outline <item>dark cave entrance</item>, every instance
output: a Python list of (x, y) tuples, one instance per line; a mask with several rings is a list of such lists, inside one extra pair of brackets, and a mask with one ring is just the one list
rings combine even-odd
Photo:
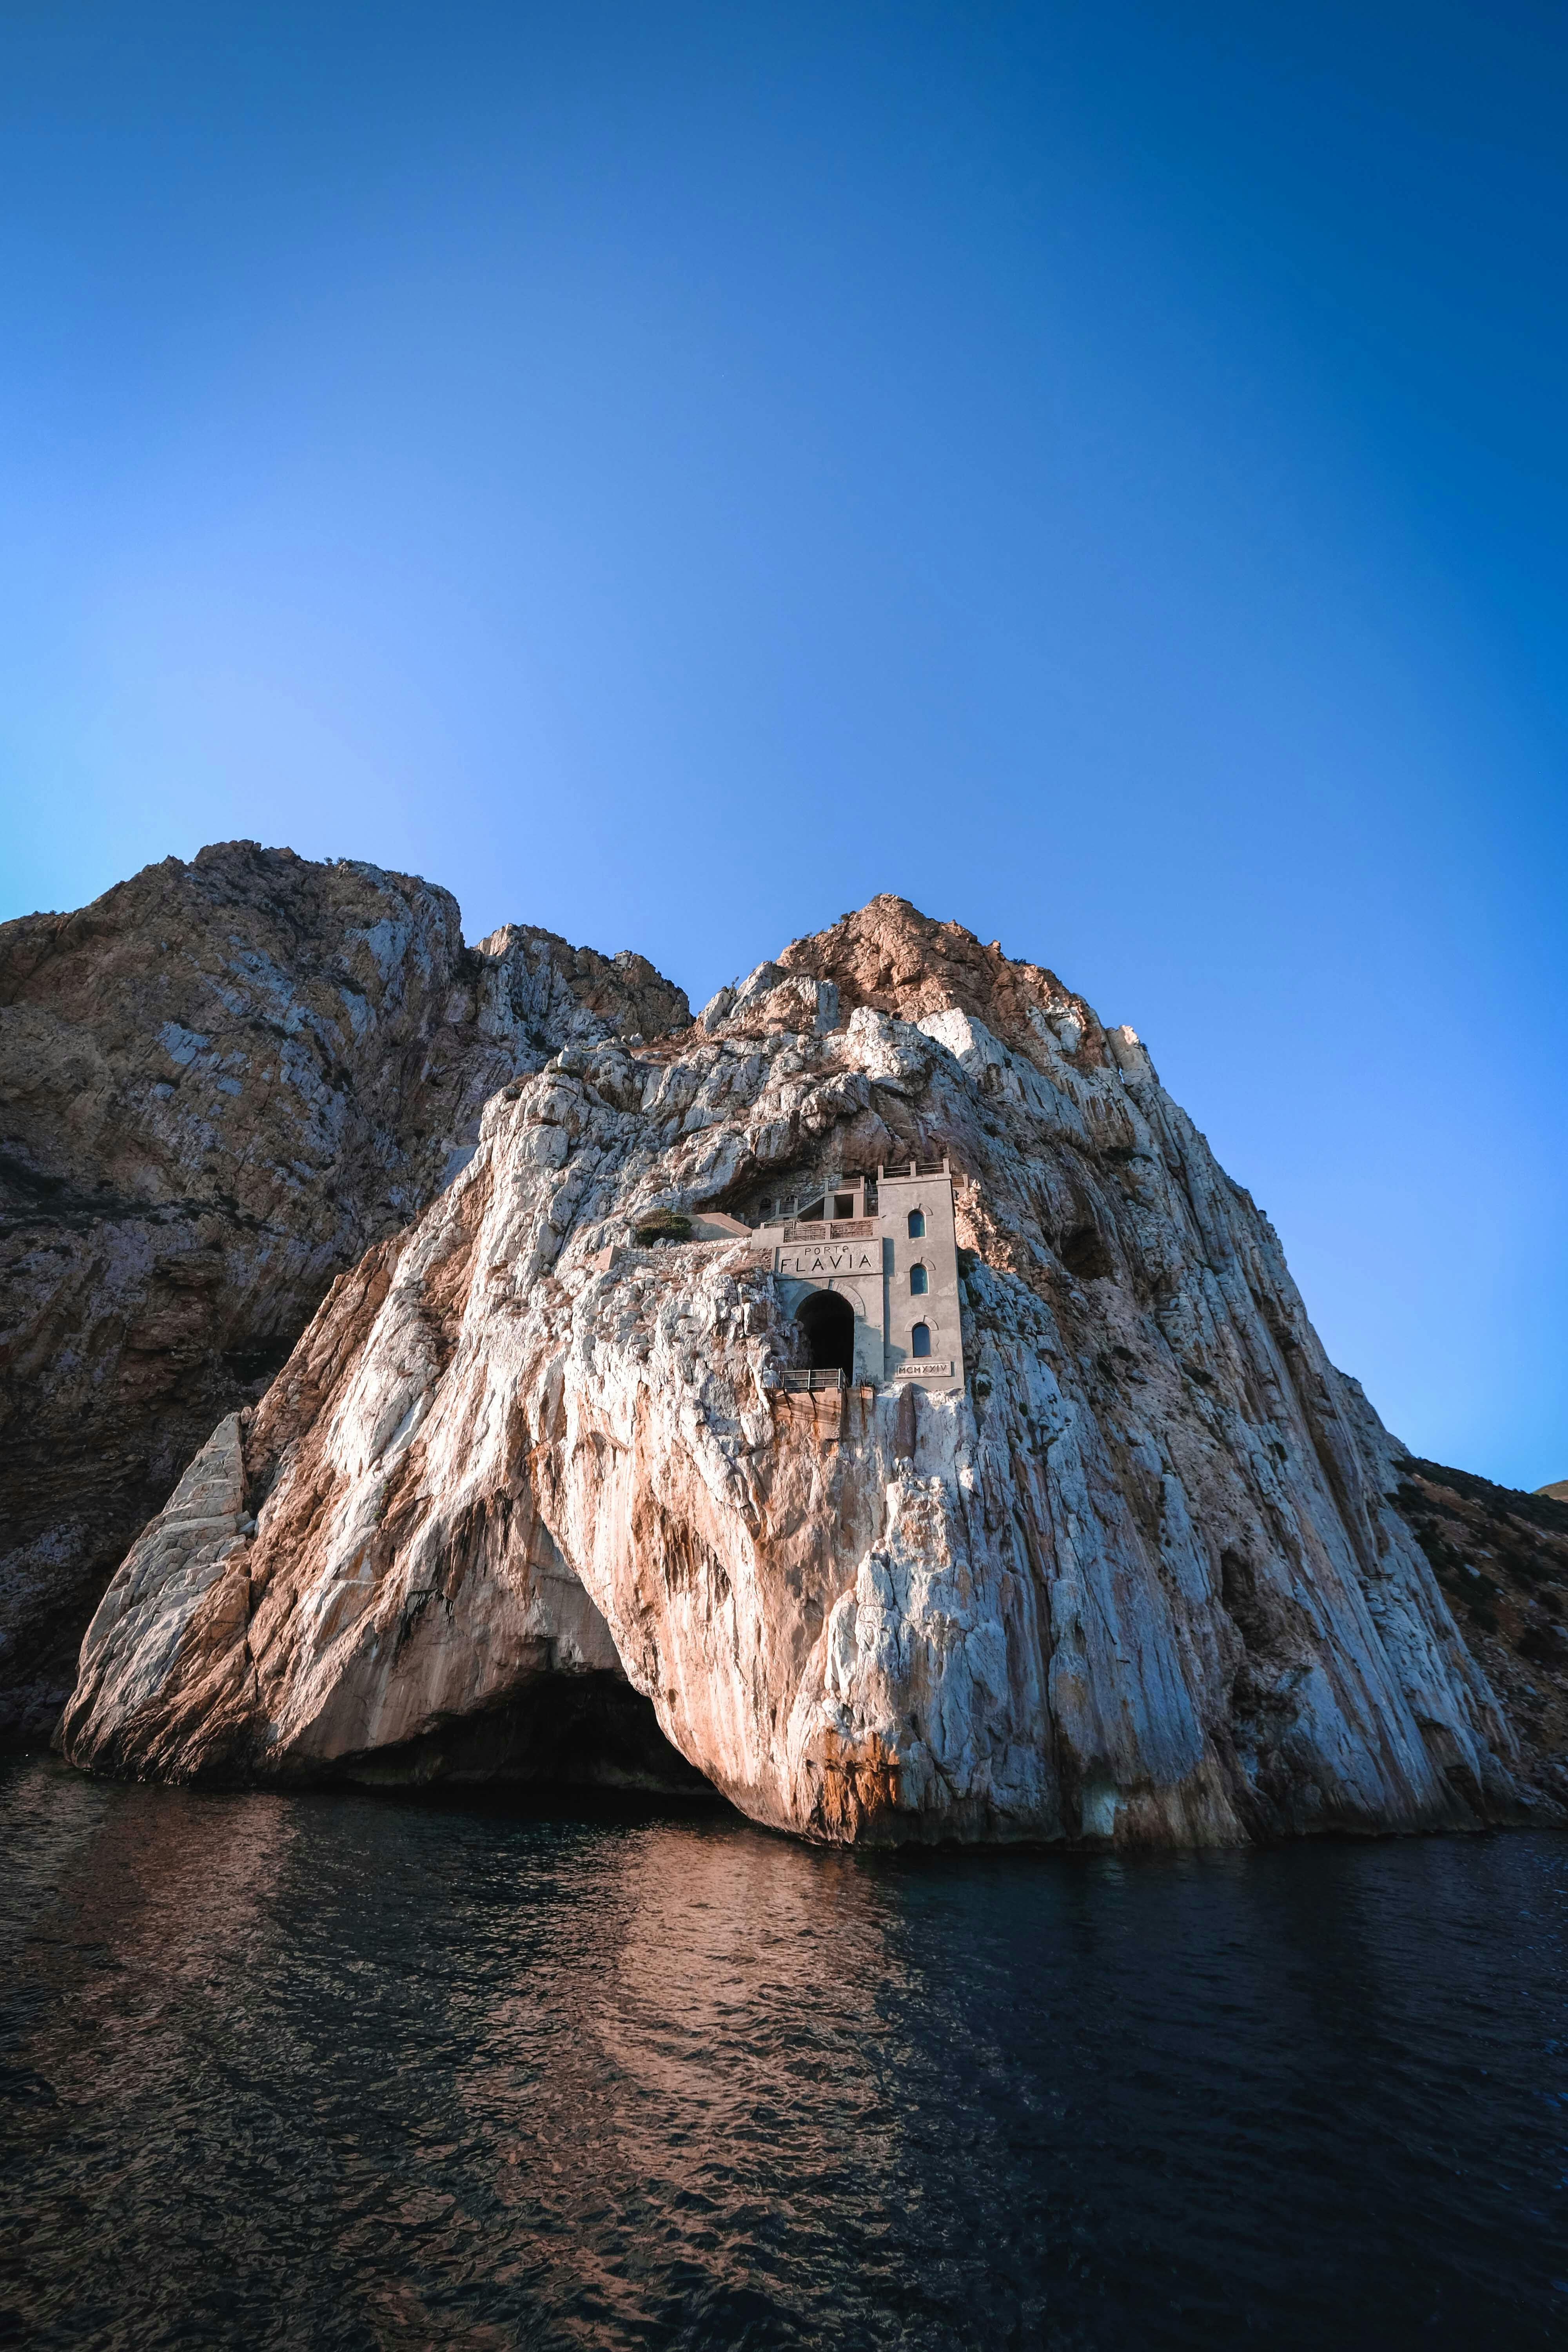
[(504, 1700), (480, 1712), (446, 1722), (405, 1744), (346, 1758), (330, 1777), (392, 1789), (504, 1784), (722, 1801), (715, 1789), (663, 1736), (651, 1701), (636, 1692), (618, 1671), (545, 1671), (529, 1676)]
[(803, 1301), (795, 1317), (808, 1342), (810, 1368), (815, 1370), (840, 1370), (847, 1377), (852, 1377), (854, 1366), (854, 1310), (846, 1297), (829, 1291), (814, 1291)]

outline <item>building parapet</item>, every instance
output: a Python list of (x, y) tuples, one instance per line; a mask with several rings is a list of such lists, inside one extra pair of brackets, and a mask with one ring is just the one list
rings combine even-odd
[(782, 1230), (784, 1242), (869, 1238), (877, 1233), (879, 1221), (871, 1216), (827, 1221), (787, 1221)]

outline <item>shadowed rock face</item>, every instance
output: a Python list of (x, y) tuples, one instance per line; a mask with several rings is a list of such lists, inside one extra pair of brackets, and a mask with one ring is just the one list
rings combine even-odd
[[(1052, 976), (884, 898), (716, 998), (699, 1024), (653, 1048), (574, 1045), (489, 1101), (473, 1160), (414, 1224), (342, 1275), (267, 1395), (221, 1427), (117, 1575), (85, 1641), (63, 1745), (79, 1763), (122, 1772), (286, 1779), (368, 1769), (566, 1679), (623, 1672), (678, 1754), (755, 1820), (827, 1841), (1018, 1838), (1194, 1844), (1309, 1832), (1467, 1826), (1516, 1811), (1513, 1738), (1394, 1500), (1403, 1457), (1356, 1386), (1327, 1363), (1267, 1220), (1218, 1167), (1129, 1029), (1109, 1030)], [(744, 1237), (631, 1246), (655, 1212), (735, 1211), (820, 1177), (949, 1153), (956, 1178), (968, 1393), (795, 1394), (780, 1384), (801, 1343)]]
[(1562, 1812), (1568, 1799), (1568, 1498), (1558, 1499), (1550, 1488), (1531, 1494), (1502, 1488), (1479, 1476), (1405, 1455), (1395, 1501), (1436, 1574), (1467, 1640), (1518, 1733), (1521, 1749), (1520, 1776), (1543, 1808)]
[(536, 930), (510, 929), (467, 950), (454, 899), (419, 880), (354, 863), (321, 865), (240, 842), (151, 867), (74, 915), (37, 915), (0, 927), (0, 1277), (6, 1303), (0, 1345), (0, 1728), (47, 1738), (69, 1688), (81, 1630), (116, 1563), (219, 1416), (262, 1394), (335, 1276), (425, 1207), (477, 1130), (484, 1099), (576, 1035), (663, 1030), (689, 1019), (684, 998), (637, 956), (606, 959)]

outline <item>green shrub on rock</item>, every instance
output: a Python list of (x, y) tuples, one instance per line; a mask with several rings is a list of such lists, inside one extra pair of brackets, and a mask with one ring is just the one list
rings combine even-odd
[(677, 1243), (690, 1240), (692, 1229), (691, 1219), (679, 1213), (668, 1210), (659, 1210), (652, 1213), (634, 1228), (634, 1239), (637, 1245), (646, 1247), (663, 1241)]

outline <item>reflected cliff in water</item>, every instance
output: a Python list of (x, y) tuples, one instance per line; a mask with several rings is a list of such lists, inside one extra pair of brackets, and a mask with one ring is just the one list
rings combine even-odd
[(3, 1922), (8, 2172), (17, 2221), (0, 2298), (13, 2337), (40, 2346), (1199, 2346), (1259, 2334), (1279, 2346), (1561, 2342), (1568, 2308), (1562, 2186), (1567, 2147), (1568, 1842), (1542, 1835), (1122, 1862), (1023, 1854), (874, 1856), (816, 1853), (752, 1831), (721, 1810), (549, 1817), (349, 1796), (207, 1795), (106, 1786), (30, 1763), (0, 1778), (7, 1885)]

